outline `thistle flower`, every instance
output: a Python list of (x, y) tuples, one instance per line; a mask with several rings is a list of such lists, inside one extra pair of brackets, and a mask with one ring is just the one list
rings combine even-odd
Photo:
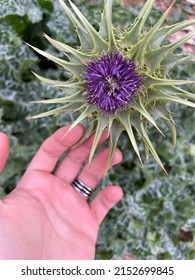
[(140, 86), (143, 79), (135, 70), (135, 61), (126, 59), (119, 53), (108, 53), (97, 59), (87, 63), (84, 71), (86, 84), (86, 99), (88, 103), (95, 105), (100, 112), (105, 115), (110, 115), (114, 114), (118, 111), (124, 110), (125, 108), (129, 106)]
[(37, 52), (61, 66), (72, 75), (67, 82), (54, 81), (35, 74), (41, 81), (63, 90), (64, 97), (55, 99), (38, 101), (37, 102), (48, 104), (63, 104), (59, 107), (31, 118), (41, 117), (63, 113), (79, 111), (80, 115), (73, 123), (70, 128), (71, 129), (83, 120), (88, 118), (89, 124), (80, 143), (95, 131), (95, 135), (89, 159), (90, 161), (93, 156), (102, 133), (106, 129), (108, 129), (110, 151), (107, 165), (110, 165), (119, 137), (124, 129), (127, 133), (133, 148), (141, 163), (142, 162), (136, 138), (138, 136), (144, 144), (147, 159), (151, 153), (159, 165), (164, 169), (163, 165), (148, 135), (147, 127), (148, 123), (154, 126), (163, 135), (157, 124), (158, 119), (162, 119), (170, 130), (174, 146), (176, 142), (176, 128), (167, 104), (171, 102), (178, 103), (195, 108), (195, 95), (179, 87), (181, 85), (195, 83), (195, 81), (175, 80), (169, 78), (169, 72), (172, 68), (181, 64), (191, 63), (195, 61), (195, 55), (175, 54), (175, 50), (195, 35), (194, 30), (173, 43), (167, 43), (169, 36), (184, 28), (195, 24), (195, 20), (187, 20), (171, 25), (163, 25), (174, 2), (147, 33), (144, 27), (155, 0), (147, 0), (135, 21), (129, 28), (123, 31), (119, 28), (114, 27), (112, 23), (112, 0), (105, 0), (98, 31), (93, 27), (74, 4), (69, 0), (69, 7), (63, 0), (59, 0), (65, 12), (73, 24), (80, 40), (80, 48), (73, 48), (66, 44), (55, 40), (46, 35), (46, 39), (56, 48), (66, 54), (66, 59), (61, 59), (39, 49), (31, 46)]

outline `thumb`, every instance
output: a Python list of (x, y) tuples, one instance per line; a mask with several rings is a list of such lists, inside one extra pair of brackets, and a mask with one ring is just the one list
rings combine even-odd
[(0, 172), (2, 171), (4, 167), (6, 162), (9, 155), (9, 140), (6, 134), (5, 134), (1, 132), (0, 133)]
[(99, 226), (107, 214), (110, 209), (120, 200), (122, 199), (123, 195), (122, 189), (120, 187), (116, 186), (109, 186), (104, 189), (100, 191), (92, 201), (90, 204), (90, 206), (92, 214), (96, 219)]

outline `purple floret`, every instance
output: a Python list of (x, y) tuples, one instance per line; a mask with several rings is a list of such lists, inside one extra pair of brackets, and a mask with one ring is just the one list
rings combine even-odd
[(120, 53), (108, 53), (103, 55), (98, 59), (88, 62), (85, 67), (85, 74), (84, 78), (86, 83), (86, 91), (85, 93), (88, 103), (95, 105), (99, 109), (106, 115), (110, 114), (114, 114), (118, 111), (120, 111), (130, 105), (138, 90), (142, 84), (143, 78), (135, 69), (136, 65), (134, 61), (123, 57)]

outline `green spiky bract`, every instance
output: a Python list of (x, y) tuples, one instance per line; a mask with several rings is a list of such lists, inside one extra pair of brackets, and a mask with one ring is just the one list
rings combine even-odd
[[(126, 130), (133, 148), (141, 162), (142, 162), (136, 138), (135, 133), (139, 135), (144, 144), (147, 159), (151, 153), (159, 165), (164, 169), (163, 165), (150, 139), (146, 128), (148, 123), (154, 126), (159, 132), (163, 134), (157, 125), (156, 121), (161, 118), (166, 124), (170, 130), (172, 136), (173, 146), (176, 142), (176, 128), (170, 112), (167, 107), (168, 102), (174, 102), (188, 106), (195, 107), (195, 95), (180, 88), (181, 85), (195, 83), (195, 81), (179, 80), (173, 80), (169, 78), (169, 71), (177, 65), (191, 63), (195, 61), (195, 55), (176, 54), (175, 50), (195, 35), (194, 31), (190, 32), (186, 35), (172, 43), (167, 43), (169, 36), (184, 28), (195, 24), (195, 20), (187, 20), (171, 25), (164, 24), (168, 14), (173, 5), (173, 3), (154, 25), (150, 30), (146, 32), (144, 27), (147, 19), (153, 7), (154, 0), (148, 0), (145, 4), (137, 18), (133, 24), (121, 34), (121, 29), (113, 26), (112, 21), (112, 0), (105, 0), (98, 31), (94, 28), (73, 3), (69, 0), (69, 7), (63, 0), (59, 0), (65, 12), (74, 26), (80, 41), (80, 48), (73, 48), (66, 44), (55, 40), (46, 35), (43, 36), (56, 48), (65, 54), (66, 59), (62, 59), (54, 56), (35, 47), (31, 46), (35, 51), (64, 68), (72, 77), (66, 82), (56, 81), (48, 79), (36, 74), (37, 78), (43, 82), (55, 87), (62, 89), (64, 92), (64, 97), (56, 99), (37, 101), (38, 102), (48, 104), (61, 104), (60, 107), (32, 117), (32, 118), (43, 117), (51, 115), (57, 115), (61, 113), (80, 111), (79, 117), (72, 123), (70, 130), (85, 119), (89, 119), (89, 124), (83, 137), (80, 143), (95, 132), (95, 135), (89, 159), (91, 160), (96, 150), (98, 142), (104, 130), (108, 128), (109, 136), (109, 145), (110, 149), (107, 167), (109, 167), (121, 132)], [(131, 104), (123, 110), (113, 115), (104, 116), (96, 107), (88, 103), (84, 95), (85, 87), (83, 77), (84, 67), (87, 62), (97, 59), (103, 54), (109, 52), (119, 52), (125, 57), (136, 61), (138, 70), (144, 78), (143, 85), (140, 92), (136, 96)]]

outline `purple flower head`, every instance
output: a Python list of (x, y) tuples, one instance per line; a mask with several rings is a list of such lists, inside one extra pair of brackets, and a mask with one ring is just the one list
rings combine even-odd
[(103, 55), (98, 59), (88, 62), (85, 67), (85, 73), (86, 91), (85, 93), (88, 103), (95, 105), (98, 108), (106, 115), (110, 114), (114, 114), (118, 111), (122, 110), (126, 107), (131, 104), (133, 98), (142, 84), (143, 78), (139, 73), (135, 71), (136, 66), (135, 61), (125, 58), (119, 53), (113, 53), (108, 53)]

